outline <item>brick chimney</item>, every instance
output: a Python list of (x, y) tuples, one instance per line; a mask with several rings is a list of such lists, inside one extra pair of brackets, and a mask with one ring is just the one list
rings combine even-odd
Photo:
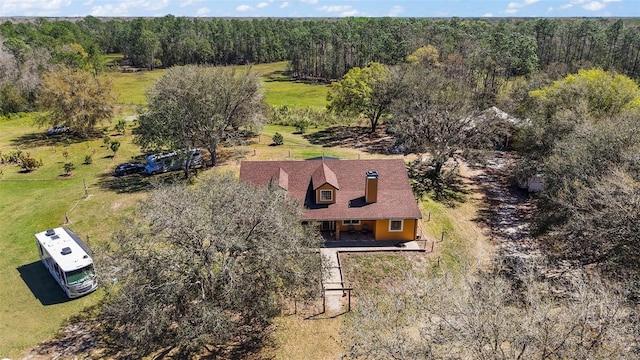
[(377, 201), (378, 179), (378, 173), (372, 170), (366, 172), (365, 195), (365, 201), (368, 205), (370, 203), (374, 203)]

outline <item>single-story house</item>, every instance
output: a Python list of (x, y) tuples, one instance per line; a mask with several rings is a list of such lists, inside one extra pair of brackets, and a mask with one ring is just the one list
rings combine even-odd
[(284, 191), (289, 198), (297, 199), (304, 207), (304, 221), (318, 223), (321, 231), (332, 232), (339, 241), (341, 233), (362, 232), (371, 234), (375, 240), (394, 240), (407, 241), (419, 239), (419, 223), (421, 213), (411, 188), (403, 159), (349, 160), (329, 160), (317, 159), (294, 161), (242, 161), (240, 171), (240, 179), (256, 186), (276, 186)]

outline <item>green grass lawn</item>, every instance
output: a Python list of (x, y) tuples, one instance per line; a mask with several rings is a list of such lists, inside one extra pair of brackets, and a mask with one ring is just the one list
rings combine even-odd
[[(18, 148), (44, 163), (42, 167), (30, 173), (22, 173), (17, 165), (0, 165), (0, 227), (3, 231), (0, 240), (3, 255), (0, 259), (0, 284), (3, 290), (0, 294), (0, 357), (19, 357), (24, 350), (54, 335), (64, 321), (99, 299), (99, 292), (70, 302), (39, 261), (33, 234), (46, 229), (63, 225), (68, 217), (73, 229), (85, 239), (88, 234), (91, 243), (106, 241), (123, 216), (131, 211), (136, 200), (141, 198), (141, 194), (126, 194), (107, 189), (102, 180), (105, 174), (111, 174), (116, 163), (124, 161), (139, 153), (138, 147), (131, 144), (131, 135), (112, 137), (120, 140), (123, 145), (114, 159), (112, 152), (103, 146), (101, 139), (82, 141), (64, 136), (47, 137), (42, 129), (32, 126), (31, 115), (23, 117), (0, 121), (0, 151), (5, 154)], [(64, 176), (64, 162), (72, 162), (76, 168), (68, 177)], [(86, 155), (92, 155), (93, 164), (83, 165)], [(85, 183), (90, 197), (85, 198)]]

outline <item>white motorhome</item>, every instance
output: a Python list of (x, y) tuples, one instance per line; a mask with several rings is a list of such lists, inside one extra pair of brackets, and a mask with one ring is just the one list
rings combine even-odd
[(67, 228), (58, 227), (60, 228), (51, 229), (35, 234), (36, 241), (41, 260), (44, 265), (65, 292), (69, 298), (74, 298), (85, 295), (95, 290), (98, 285), (96, 278), (90, 249), (74, 232)]

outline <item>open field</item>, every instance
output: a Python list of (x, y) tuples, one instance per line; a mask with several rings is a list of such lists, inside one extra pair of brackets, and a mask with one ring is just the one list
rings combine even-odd
[[(250, 68), (264, 78), (265, 99), (270, 105), (283, 106), (322, 108), (326, 107), (326, 99), (329, 86), (325, 84), (310, 83), (299, 81), (292, 81), (284, 75), (288, 62), (278, 62), (276, 63), (255, 65)], [(144, 71), (135, 73), (113, 72), (109, 74), (117, 93), (119, 104), (128, 105), (146, 105), (145, 91), (158, 79), (165, 73), (163, 69), (151, 71)]]
[[(16, 165), (0, 165), (0, 228), (3, 232), (0, 242), (4, 256), (0, 257), (0, 305), (0, 357), (19, 358), (28, 349), (53, 336), (67, 319), (81, 312), (83, 308), (98, 303), (100, 292), (69, 302), (39, 261), (33, 237), (34, 233), (70, 222), (69, 226), (84, 238), (89, 237), (91, 244), (106, 242), (123, 218), (132, 214), (137, 203), (145, 198), (147, 192), (160, 177), (148, 178), (142, 177), (116, 178), (111, 175), (116, 164), (141, 156), (140, 148), (133, 144), (131, 134), (133, 123), (129, 123), (125, 136), (105, 132), (123, 144), (115, 157), (103, 144), (101, 139), (81, 140), (66, 136), (46, 137), (45, 129), (32, 126), (31, 114), (7, 119), (0, 119), (0, 152), (4, 154), (19, 149), (42, 161), (44, 166), (31, 173), (21, 173)], [(308, 129), (307, 134), (295, 134), (293, 128), (269, 125), (258, 136), (246, 142), (227, 147), (220, 151), (221, 166), (208, 171), (239, 171), (240, 160), (271, 160), (300, 159), (323, 155), (351, 159), (389, 156), (378, 153), (375, 147), (361, 146), (359, 135), (347, 140), (343, 133), (363, 134), (362, 128), (342, 128), (339, 137), (328, 128)], [(342, 318), (308, 321), (294, 315), (277, 319), (274, 358), (337, 358), (341, 352), (338, 340)], [(327, 86), (284, 81), (282, 73), (286, 63), (277, 63), (253, 67), (266, 78), (267, 101), (273, 105), (325, 107)], [(421, 206), (432, 213), (432, 221), (422, 224), (428, 236), (437, 236), (443, 229), (448, 233), (445, 242), (438, 250), (444, 259), (465, 247), (464, 241), (472, 231), (471, 227), (458, 234), (458, 220), (463, 212), (467, 218), (473, 215), (473, 202), (466, 203), (450, 212), (450, 208), (426, 200)], [(115, 119), (134, 115), (134, 104), (144, 104), (144, 90), (162, 75), (162, 70), (149, 73), (111, 73), (119, 98), (120, 108)], [(272, 146), (272, 136), (276, 131), (284, 135), (284, 146)], [(76, 168), (69, 177), (62, 176), (64, 162), (73, 162)], [(87, 165), (82, 164), (88, 154), (94, 162)], [(375, 143), (385, 140), (383, 135), (376, 135)], [(112, 130), (112, 124), (104, 124)]]

